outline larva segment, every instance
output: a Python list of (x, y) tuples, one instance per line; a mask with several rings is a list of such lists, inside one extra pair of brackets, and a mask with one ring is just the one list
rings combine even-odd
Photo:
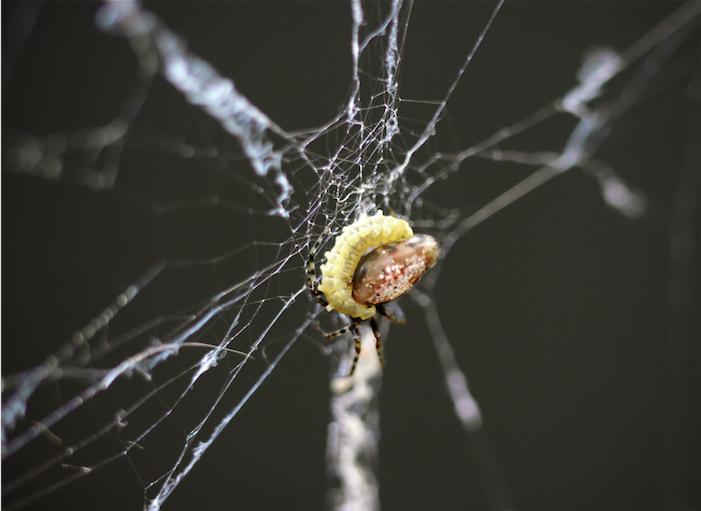
[(323, 292), (328, 302), (327, 311), (336, 310), (353, 318), (368, 319), (375, 315), (375, 306), (360, 304), (353, 300), (352, 293), (352, 281), (354, 272), (361, 258), (368, 249), (386, 244), (405, 240), (413, 236), (413, 231), (406, 221), (390, 216), (384, 216), (381, 210), (374, 215), (369, 217), (364, 215), (356, 222), (343, 228), (342, 234), (337, 237), (334, 247), (325, 254), (326, 263), (320, 266), (322, 277), (318, 290)]

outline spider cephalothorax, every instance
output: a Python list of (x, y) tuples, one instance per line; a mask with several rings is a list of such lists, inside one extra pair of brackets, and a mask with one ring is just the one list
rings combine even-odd
[(320, 266), (322, 276), (320, 284), (316, 279), (314, 256), (321, 240), (311, 249), (307, 266), (308, 287), (310, 291), (328, 311), (335, 310), (350, 317), (351, 324), (337, 331), (323, 334), (329, 339), (350, 331), (354, 333), (356, 352), (350, 375), (354, 373), (360, 353), (360, 335), (357, 329), (364, 320), (369, 320), (377, 341), (377, 352), (383, 366), (381, 335), (374, 317), (378, 313), (397, 323), (404, 323), (404, 319), (399, 319), (385, 310), (384, 304), (398, 298), (408, 292), (428, 269), (435, 265), (441, 250), (434, 237), (427, 235), (415, 235), (406, 221), (382, 214), (379, 210), (374, 216), (362, 215), (357, 221), (343, 228), (342, 233), (337, 237), (333, 249), (325, 253), (326, 263)]

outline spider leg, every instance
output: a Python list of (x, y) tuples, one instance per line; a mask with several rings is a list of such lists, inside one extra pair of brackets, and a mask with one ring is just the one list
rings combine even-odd
[(316, 278), (315, 257), (317, 251), (324, 235), (328, 230), (328, 227), (310, 250), (308, 261), (306, 266), (307, 282), (307, 286), (310, 292), (319, 302), (322, 306), (326, 307), (328, 303), (323, 293), (318, 290), (318, 282)]
[[(332, 339), (345, 333), (349, 332), (353, 332), (355, 345), (355, 355), (350, 374), (349, 377), (354, 374), (361, 350), (361, 335), (357, 328), (363, 321), (361, 318), (351, 318), (351, 323), (339, 330), (331, 332), (326, 332), (322, 330), (318, 323), (314, 320), (313, 322), (318, 331), (328, 339)], [(376, 337), (380, 334), (373, 319), (373, 327)], [(380, 346), (381, 348), (381, 341), (378, 341)]]
[(357, 329), (353, 329), (355, 346), (355, 354), (351, 369), (349, 376), (351, 376), (354, 374), (359, 358), (361, 351), (361, 333)]
[(383, 357), (382, 350), (382, 340), (380, 331), (374, 317), (370, 320), (370, 324), (376, 339), (376, 348), (380, 363), (384, 368), (385, 364), (385, 361)]
[(351, 323), (348, 325), (338, 330), (331, 332), (325, 332), (315, 320), (313, 322), (315, 326), (319, 331), (323, 335), (328, 339), (332, 339), (343, 334), (348, 332), (355, 331), (360, 324), (361, 324), (363, 320), (359, 318), (351, 318)]
[(387, 318), (391, 321), (398, 324), (406, 324), (406, 320), (401, 310), (397, 307), (396, 307), (399, 313), (397, 316), (389, 312), (385, 309), (383, 304), (381, 304), (376, 306), (376, 311)]

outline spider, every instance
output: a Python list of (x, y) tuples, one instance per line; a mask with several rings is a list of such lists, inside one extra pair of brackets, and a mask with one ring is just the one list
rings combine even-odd
[(322, 277), (320, 283), (317, 279), (314, 259), (322, 239), (323, 234), (311, 249), (306, 269), (308, 287), (310, 292), (328, 311), (335, 310), (350, 317), (351, 323), (342, 329), (332, 332), (325, 332), (315, 323), (320, 332), (329, 340), (350, 331), (354, 334), (355, 355), (349, 376), (354, 374), (361, 350), (360, 334), (357, 327), (368, 319), (376, 339), (376, 348), (380, 362), (384, 366), (381, 335), (374, 316), (378, 313), (399, 324), (404, 324), (406, 320), (389, 313), (383, 305), (398, 298), (410, 290), (429, 268), (434, 266), (441, 251), (435, 238), (428, 235), (415, 235), (406, 221), (379, 212), (372, 216), (363, 215), (354, 223), (344, 227), (341, 234), (337, 236), (332, 250), (325, 253), (326, 263), (320, 266)]

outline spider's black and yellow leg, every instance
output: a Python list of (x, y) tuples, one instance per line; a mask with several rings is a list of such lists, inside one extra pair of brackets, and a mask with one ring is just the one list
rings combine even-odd
[(406, 324), (406, 320), (398, 307), (394, 307), (399, 310), (399, 315), (395, 315), (387, 311), (386, 310), (383, 305), (376, 305), (376, 312), (387, 318), (391, 321), (398, 324)]
[(322, 306), (326, 307), (328, 303), (323, 293), (317, 289), (318, 283), (316, 279), (316, 272), (314, 259), (317, 246), (313, 246), (310, 252), (306, 268), (307, 280), (307, 285), (311, 294), (317, 299)]
[(318, 249), (324, 236), (328, 231), (330, 227), (327, 227), (315, 244), (311, 247), (306, 267), (307, 282), (307, 286), (311, 294), (316, 297), (322, 306), (326, 307), (328, 303), (323, 293), (318, 290), (318, 284), (315, 265), (315, 257)]
[[(355, 355), (350, 374), (349, 377), (354, 374), (361, 350), (361, 336), (358, 327), (363, 321), (361, 318), (351, 318), (351, 323), (342, 329), (332, 332), (324, 332), (314, 320), (314, 324), (321, 334), (323, 335), (328, 339), (332, 339), (348, 332), (353, 332), (355, 345)], [(377, 330), (377, 326), (373, 320), (372, 324), (376, 337), (379, 335), (379, 330)], [(380, 347), (382, 342), (378, 340)]]
[(359, 318), (351, 318), (352, 323), (348, 325), (339, 330), (331, 332), (327, 332), (323, 331), (316, 321), (313, 322), (316, 327), (322, 335), (323, 335), (328, 339), (332, 339), (345, 333), (353, 331), (356, 331), (357, 327), (364, 321)]
[(358, 329), (353, 329), (355, 346), (355, 354), (351, 369), (349, 376), (353, 376), (358, 362), (361, 351), (361, 335)]
[(381, 334), (377, 324), (374, 317), (370, 320), (370, 324), (376, 339), (376, 348), (380, 363), (384, 368), (385, 364), (385, 361), (383, 357), (382, 350), (382, 343)]

